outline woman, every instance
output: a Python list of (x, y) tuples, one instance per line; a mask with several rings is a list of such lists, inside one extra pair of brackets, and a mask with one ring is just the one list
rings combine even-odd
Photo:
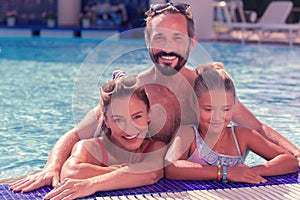
[(148, 127), (150, 120), (149, 114), (150, 106), (144, 87), (139, 87), (137, 76), (124, 76), (116, 80), (109, 81), (101, 87), (101, 98), (100, 103), (103, 104), (103, 113), (105, 126), (102, 126), (101, 136), (99, 137), (80, 141), (75, 145), (69, 158), (64, 164), (61, 173), (61, 185), (46, 195), (44, 199), (72, 199), (87, 196), (99, 191), (103, 191), (134, 187), (152, 184), (156, 182), (163, 177), (163, 160), (165, 143), (153, 140), (149, 138)]

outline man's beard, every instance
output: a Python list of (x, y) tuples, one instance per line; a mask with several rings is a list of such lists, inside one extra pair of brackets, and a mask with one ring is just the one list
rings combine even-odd
[[(161, 51), (155, 54), (151, 51), (150, 52), (150, 56), (157, 69), (164, 75), (167, 76), (171, 76), (177, 73), (183, 68), (187, 61), (188, 55), (185, 56), (185, 58), (177, 53), (174, 52), (168, 53)], [(176, 66), (174, 67), (171, 66), (171, 63), (164, 63), (160, 64), (158, 61), (159, 57), (161, 57), (162, 56), (176, 56), (178, 60)]]

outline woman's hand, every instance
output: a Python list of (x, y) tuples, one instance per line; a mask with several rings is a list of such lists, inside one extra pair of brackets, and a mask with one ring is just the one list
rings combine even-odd
[(94, 194), (96, 192), (93, 188), (93, 185), (91, 179), (76, 179), (66, 178), (61, 184), (50, 192), (43, 198), (45, 199), (58, 200), (64, 200), (75, 199), (81, 197), (83, 197)]
[(266, 179), (265, 179), (251, 170), (249, 167), (243, 164), (240, 164), (234, 167), (228, 167), (227, 170), (227, 180), (234, 182), (241, 182), (257, 184), (266, 182)]
[(31, 175), (26, 176), (26, 177), (19, 180), (9, 185), (10, 189), (16, 192), (20, 191), (24, 192), (28, 192), (39, 188), (48, 185), (52, 185), (54, 188), (59, 182), (60, 178), (59, 174), (59, 170), (51, 169), (51, 167), (47, 167), (49, 168), (44, 168), (44, 169), (38, 172)]

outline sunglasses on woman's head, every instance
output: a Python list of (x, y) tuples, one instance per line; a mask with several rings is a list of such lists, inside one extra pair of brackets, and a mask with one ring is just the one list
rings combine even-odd
[(109, 94), (113, 94), (117, 88), (117, 87), (120, 83), (121, 85), (124, 89), (134, 88), (137, 85), (138, 81), (138, 79), (136, 75), (130, 75), (128, 76), (124, 76), (121, 78), (115, 80), (111, 80), (103, 84), (100, 88), (102, 93)]
[(192, 19), (192, 13), (190, 5), (183, 3), (168, 3), (164, 4), (152, 4), (150, 7), (150, 11), (149, 15), (153, 17), (154, 16), (157, 14), (160, 14), (171, 8), (174, 8), (179, 12), (185, 15), (188, 19)]

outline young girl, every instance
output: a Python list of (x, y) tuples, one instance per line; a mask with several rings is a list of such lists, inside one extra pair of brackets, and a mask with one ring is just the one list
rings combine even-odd
[(61, 186), (46, 195), (45, 199), (60, 199), (67, 197), (72, 199), (89, 195), (99, 191), (103, 191), (126, 188), (135, 187), (154, 183), (163, 177), (163, 160), (165, 144), (161, 142), (152, 140), (148, 135), (148, 125), (150, 121), (149, 114), (149, 101), (143, 87), (139, 87), (137, 76), (124, 76), (118, 79), (110, 81), (102, 86), (101, 91), (104, 119), (106, 125), (101, 127), (103, 132), (100, 137), (80, 141), (74, 147), (71, 155), (68, 160), (64, 163), (61, 173)]
[[(195, 80), (194, 89), (199, 105), (199, 127), (192, 126), (182, 126), (177, 133), (166, 155), (165, 177), (172, 179), (203, 180), (234, 181), (238, 182), (259, 183), (267, 181), (261, 176), (269, 176), (297, 172), (298, 168), (297, 159), (285, 150), (262, 137), (258, 132), (244, 127), (236, 126), (228, 126), (232, 119), (233, 108), (235, 103), (236, 95), (234, 84), (232, 79), (223, 69), (213, 68), (213, 66), (207, 66)], [(250, 167), (243, 164), (249, 149), (268, 161), (263, 164)]]

